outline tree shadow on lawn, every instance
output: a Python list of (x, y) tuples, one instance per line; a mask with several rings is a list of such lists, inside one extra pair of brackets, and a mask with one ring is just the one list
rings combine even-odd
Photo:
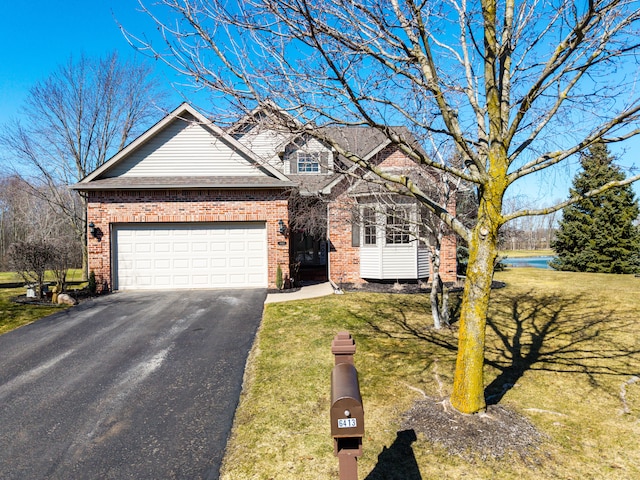
[[(587, 296), (547, 294), (533, 291), (511, 293), (503, 290), (491, 300), (490, 310), (487, 320), (487, 333), (485, 364), (497, 370), (499, 374), (485, 387), (485, 397), (488, 405), (497, 404), (527, 371), (540, 371), (587, 374), (592, 385), (598, 386), (598, 375), (628, 376), (637, 374), (640, 364), (640, 346), (637, 339), (636, 312), (607, 306)], [(426, 370), (437, 356), (448, 355), (455, 357), (457, 349), (456, 327), (439, 330), (432, 329), (430, 315), (421, 321), (414, 320), (416, 308), (424, 306), (428, 314), (429, 302), (427, 296), (418, 304), (416, 300), (393, 296), (383, 297), (378, 301), (368, 302), (367, 314), (353, 313), (371, 328), (373, 336), (382, 335), (395, 340), (418, 340), (432, 347), (422, 352)], [(404, 353), (416, 353), (402, 343), (394, 343), (393, 350), (377, 353), (389, 357)], [(459, 315), (459, 305), (453, 305), (454, 314)]]
[(499, 374), (485, 389), (486, 404), (497, 404), (527, 371), (540, 371), (587, 374), (593, 387), (599, 385), (597, 375), (625, 376), (637, 374), (640, 363), (640, 347), (636, 339), (636, 313), (603, 305), (593, 298), (582, 295), (563, 296), (529, 291), (523, 294), (501, 296), (493, 302), (487, 325), (495, 335), (495, 341), (487, 343), (485, 363), (498, 370)]

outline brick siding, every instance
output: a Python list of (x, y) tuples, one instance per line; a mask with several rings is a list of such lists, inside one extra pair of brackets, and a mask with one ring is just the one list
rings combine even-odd
[[(284, 276), (289, 274), (289, 250), (288, 239), (279, 233), (278, 220), (282, 219), (288, 225), (288, 205), (286, 192), (275, 190), (152, 190), (148, 191), (89, 191), (88, 206), (88, 222), (92, 222), (102, 232), (98, 239), (89, 236), (88, 252), (89, 256), (89, 269), (95, 273), (99, 291), (111, 290), (113, 278), (111, 261), (113, 257), (111, 235), (112, 224), (127, 223), (242, 222), (257, 221), (266, 221), (269, 287), (275, 287), (277, 265), (281, 265)], [(284, 246), (278, 243), (285, 241)]]

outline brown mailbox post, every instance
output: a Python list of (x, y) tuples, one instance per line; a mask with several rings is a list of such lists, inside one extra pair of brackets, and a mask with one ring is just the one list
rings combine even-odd
[(331, 407), (330, 411), (331, 425), (331, 433), (334, 440), (334, 452), (339, 461), (340, 480), (357, 480), (357, 457), (362, 456), (362, 439), (364, 435), (364, 413), (358, 380), (357, 371), (353, 363), (353, 356), (355, 352), (355, 343), (348, 332), (340, 332), (334, 339), (332, 343), (332, 352), (335, 356), (335, 366), (332, 371), (331, 382)]

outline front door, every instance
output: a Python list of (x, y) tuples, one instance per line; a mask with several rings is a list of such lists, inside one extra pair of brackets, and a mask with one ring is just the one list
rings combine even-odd
[(322, 237), (310, 235), (303, 232), (297, 232), (293, 231), (291, 241), (291, 258), (292, 264), (291, 273), (293, 280), (312, 281), (326, 281), (328, 277), (327, 272), (327, 241)]

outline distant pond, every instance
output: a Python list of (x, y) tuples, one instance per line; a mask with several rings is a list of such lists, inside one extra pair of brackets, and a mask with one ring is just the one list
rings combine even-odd
[(548, 263), (555, 257), (551, 256), (536, 256), (534, 257), (510, 258), (502, 259), (502, 263), (509, 267), (529, 267), (545, 269), (551, 269)]

